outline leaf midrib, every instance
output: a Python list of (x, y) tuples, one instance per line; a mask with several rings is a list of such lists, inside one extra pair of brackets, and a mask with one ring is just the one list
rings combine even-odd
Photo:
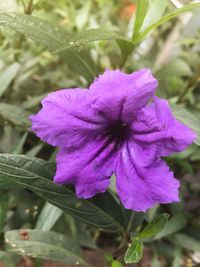
[[(109, 219), (114, 223), (110, 224), (105, 225), (108, 226), (113, 225), (115, 226), (122, 232), (124, 232), (124, 228), (112, 217), (97, 206), (96, 206), (90, 202), (83, 199), (84, 200), (80, 200), (100, 212), (101, 214)], [(16, 169), (25, 171), (29, 173), (34, 173), (30, 171), (29, 170), (17, 167), (14, 167), (4, 163), (0, 162), (0, 166), (2, 165), (12, 169), (16, 170)], [(30, 160), (31, 162), (36, 164), (36, 162), (32, 159), (28, 157), (26, 157), (22, 155), (16, 155), (13, 157), (26, 160)], [(48, 182), (52, 182), (46, 178), (38, 174), (37, 173), (38, 178), (28, 178), (29, 179), (36, 179), (40, 178), (43, 180), (47, 180)], [(25, 186), (26, 187), (33, 188), (36, 190), (45, 192), (45, 190), (38, 188), (35, 189), (35, 187), (30, 185), (25, 184)], [(0, 172), (9, 177), (9, 176), (13, 176), (18, 177), (22, 179), (23, 177), (16, 175), (4, 173), (1, 169)], [(3, 154), (3, 158), (8, 158), (16, 164), (16, 162), (12, 159), (12, 155), (9, 155), (6, 157)], [(37, 162), (38, 166), (39, 164), (41, 168), (44, 167), (40, 162)], [(42, 195), (42, 197), (49, 201), (50, 202), (55, 203), (57, 203), (51, 200), (50, 201)], [(56, 193), (59, 197), (60, 194), (62, 197), (67, 195), (63, 194)], [(56, 192), (46, 191), (47, 193), (54, 194)], [(19, 184), (24, 184), (23, 182), (20, 182), (14, 181)], [(100, 226), (98, 225), (97, 225), (92, 222), (91, 224), (93, 225)], [(70, 192), (70, 190), (66, 188), (65, 189), (65, 190)], [(74, 210), (74, 209), (67, 207), (67, 209), (69, 209)], [(80, 220), (79, 216), (73, 215), (74, 216), (78, 217)], [(96, 213), (92, 213), (93, 215)], [(81, 218), (81, 220), (85, 220), (83, 219)], [(28, 179), (26, 178), (24, 178), (24, 179)]]

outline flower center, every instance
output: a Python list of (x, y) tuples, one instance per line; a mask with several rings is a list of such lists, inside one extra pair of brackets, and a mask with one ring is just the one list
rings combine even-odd
[(119, 120), (120, 121), (114, 121), (108, 126), (106, 130), (106, 134), (109, 135), (111, 143), (113, 141), (117, 143), (118, 146), (120, 146), (124, 141), (127, 137), (129, 132), (129, 126), (123, 122)]

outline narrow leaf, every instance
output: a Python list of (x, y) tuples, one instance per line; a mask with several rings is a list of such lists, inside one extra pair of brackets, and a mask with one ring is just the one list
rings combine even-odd
[(47, 202), (46, 202), (37, 220), (37, 223), (35, 228), (38, 229), (45, 231), (48, 231), (52, 229), (55, 224), (62, 214), (62, 210), (55, 206)]
[(148, 9), (148, 0), (137, 0), (137, 4), (136, 15), (134, 25), (133, 42), (134, 42), (136, 38), (137, 40), (137, 36), (138, 36), (144, 20)]
[(32, 157), (36, 157), (38, 153), (39, 153), (43, 146), (43, 143), (39, 143), (39, 144), (35, 146), (28, 151), (27, 150), (26, 155)]
[(3, 94), (4, 94), (11, 83), (16, 76), (20, 68), (20, 64), (18, 63), (13, 63), (13, 64), (6, 68), (2, 74), (0, 76), (0, 96), (1, 98)]
[(200, 251), (200, 240), (194, 239), (194, 238), (189, 236), (185, 234), (183, 234), (179, 233), (181, 234), (176, 234), (173, 240), (181, 247), (191, 250), (196, 251)]
[(124, 259), (125, 263), (127, 264), (132, 263), (136, 263), (140, 261), (142, 257), (143, 253), (143, 245), (141, 241), (137, 239), (134, 239), (132, 244), (130, 246), (126, 252)]
[(67, 38), (67, 32), (63, 31), (59, 28), (53, 25), (52, 25), (41, 19), (33, 16), (15, 13), (0, 13), (0, 25), (9, 27), (10, 28), (22, 34), (26, 34), (24, 35), (37, 42), (51, 50), (56, 50), (61, 44), (62, 46), (63, 38)]
[(31, 124), (30, 123), (28, 119), (29, 113), (24, 110), (20, 107), (13, 105), (4, 103), (0, 103), (0, 119), (2, 118), (3, 120), (8, 121), (16, 125), (23, 126), (23, 127), (27, 127)]
[(154, 239), (159, 239), (177, 232), (178, 231), (179, 231), (185, 227), (187, 223), (187, 221), (184, 215), (182, 214), (178, 214), (174, 216), (165, 224), (165, 225), (162, 231), (156, 235)]
[[(124, 233), (123, 222), (117, 220), (123, 220), (123, 213), (120, 214), (120, 207), (118, 204), (109, 192), (97, 196), (91, 200), (77, 199), (75, 193), (71, 190), (69, 186), (60, 186), (53, 183), (53, 178), (55, 171), (55, 166), (54, 164), (40, 159), (22, 156), (7, 154), (0, 154), (0, 178), (9, 179), (11, 182), (16, 183), (31, 190), (41, 197), (57, 207), (84, 222), (101, 228), (108, 231), (120, 231)], [(117, 215), (113, 214), (114, 217), (107, 213), (104, 203), (108, 203), (113, 210), (118, 210)]]
[(154, 23), (148, 27), (142, 32), (138, 35), (136, 36), (138, 37), (133, 39), (134, 43), (138, 43), (142, 40), (143, 40), (146, 35), (151, 31), (159, 26), (163, 24), (169, 20), (176, 17), (177, 16), (183, 14), (183, 13), (191, 11), (199, 7), (200, 7), (200, 3), (192, 3), (180, 8), (176, 9), (175, 11), (171, 12), (164, 16), (158, 21)]
[(85, 262), (82, 256), (79, 246), (72, 240), (58, 233), (41, 231), (35, 230), (26, 229), (22, 230), (14, 230), (5, 232), (5, 236), (6, 250), (9, 252), (13, 252), (21, 255), (25, 255), (38, 258), (44, 259), (48, 259), (56, 261), (60, 261), (64, 263), (70, 263), (72, 264), (78, 262), (85, 265)]
[(0, 233), (1, 233), (4, 227), (4, 223), (5, 223), (7, 212), (8, 202), (8, 198), (7, 194), (2, 194), (2, 193), (1, 191), (0, 206)]
[(157, 0), (149, 0), (149, 5), (148, 10), (147, 12), (141, 28), (141, 32), (145, 30), (148, 27), (156, 22), (161, 18), (167, 7), (167, 0), (161, 0), (163, 1)]
[(28, 134), (28, 132), (25, 132), (20, 139), (18, 143), (12, 151), (12, 154), (22, 154), (23, 150), (24, 142), (25, 144)]
[(168, 220), (169, 215), (167, 214), (160, 214), (151, 222), (145, 227), (143, 231), (138, 234), (138, 237), (141, 238), (150, 238), (154, 236), (160, 232), (163, 228)]
[[(0, 13), (0, 26), (6, 26), (22, 34), (50, 50), (51, 51), (55, 51), (64, 45), (65, 41), (69, 38), (69, 33), (61, 28), (50, 23), (37, 17), (32, 16), (23, 14), (13, 13)], [(83, 76), (89, 83), (98, 75), (98, 71), (93, 61), (88, 52), (84, 51), (84, 52), (72, 49), (68, 50), (63, 53), (60, 53), (61, 58), (66, 60), (69, 66), (79, 74)]]
[(57, 49), (55, 52), (59, 52), (62, 51), (78, 46), (88, 44), (86, 43), (102, 40), (124, 40), (131, 43), (130, 41), (120, 34), (112, 31), (110, 31), (103, 29), (92, 29), (90, 30), (81, 32), (76, 34), (72, 34), (68, 37), (66, 41), (64, 41), (64, 45)]

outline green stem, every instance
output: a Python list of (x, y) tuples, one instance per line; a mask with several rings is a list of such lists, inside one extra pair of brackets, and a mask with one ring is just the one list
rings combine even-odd
[(27, 6), (24, 11), (26, 13), (24, 14), (31, 15), (33, 11), (33, 0), (30, 0)]
[(133, 224), (134, 216), (134, 212), (131, 213), (131, 214), (127, 228), (127, 233), (130, 234), (132, 225)]
[(181, 95), (179, 97), (177, 101), (178, 104), (183, 102), (185, 99), (187, 94), (194, 89), (195, 85), (196, 85), (200, 78), (200, 71), (199, 69), (193, 77), (191, 77), (191, 78), (188, 82), (188, 83), (185, 89)]
[(124, 254), (128, 247), (128, 245), (131, 241), (130, 236), (131, 229), (134, 218), (134, 213), (132, 212), (130, 217), (126, 231), (126, 235), (124, 235), (118, 248), (113, 254), (113, 259), (117, 259), (119, 257)]
[[(29, 1), (27, 6), (26, 6), (24, 1), (22, 0), (22, 2), (24, 9), (24, 13), (28, 15), (31, 15), (33, 11), (33, 1), (35, 0), (31, 0)], [(18, 39), (16, 43), (16, 47), (18, 50), (22, 48), (21, 47), (25, 38), (24, 39), (24, 34), (20, 34)], [(15, 60), (18, 60), (18, 55), (19, 57), (18, 52), (15, 56)]]
[(124, 66), (128, 58), (128, 55), (124, 55), (124, 57), (123, 57), (121, 62), (119, 66), (119, 67), (121, 70)]

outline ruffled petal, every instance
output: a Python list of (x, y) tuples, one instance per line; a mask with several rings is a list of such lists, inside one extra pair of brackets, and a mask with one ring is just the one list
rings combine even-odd
[(109, 143), (107, 139), (100, 141), (93, 141), (89, 142), (78, 149), (70, 149), (64, 148), (60, 150), (57, 156), (57, 169), (56, 174), (54, 178), (54, 182), (60, 184), (70, 183), (75, 185), (76, 193), (79, 198), (89, 198), (95, 195), (95, 194), (105, 192), (105, 191), (109, 185), (110, 181), (109, 179), (115, 169), (115, 165), (116, 163), (115, 159), (116, 155), (115, 150), (115, 144)]
[(157, 156), (167, 156), (171, 154), (171, 153), (183, 151), (185, 149), (196, 139), (196, 134), (190, 129), (175, 118), (172, 113), (168, 103), (166, 100), (160, 99), (158, 97), (154, 97), (154, 103), (140, 110), (137, 115), (136, 120), (132, 124), (132, 130), (134, 134), (134, 141), (139, 142), (143, 146), (157, 146)]
[(155, 159), (155, 151), (148, 150), (148, 151), (137, 145), (131, 142), (126, 142), (123, 147), (121, 153), (119, 157), (118, 162), (116, 169), (117, 189), (118, 194), (125, 208), (130, 209), (136, 211), (142, 211), (144, 212), (158, 203), (170, 203), (174, 201), (179, 201), (178, 194), (179, 182), (173, 177), (173, 173), (169, 169), (165, 162), (160, 159)]
[(90, 96), (88, 90), (80, 89), (65, 89), (49, 94), (42, 102), (42, 109), (35, 115), (30, 116), (30, 120), (32, 121), (32, 129), (37, 135), (42, 140), (54, 146), (65, 147), (78, 147), (83, 143), (95, 137), (99, 132), (99, 131), (105, 123), (105, 119), (99, 114), (95, 111), (91, 109), (91, 105), (95, 103), (96, 98)]
[(128, 123), (134, 119), (137, 111), (146, 105), (150, 98), (154, 95), (157, 85), (157, 81), (152, 75), (149, 69), (142, 69), (138, 71), (131, 74), (126, 74), (118, 70), (113, 71), (111, 70), (107, 70), (98, 78), (95, 81), (89, 88), (92, 95), (100, 96), (93, 107), (96, 111), (97, 110), (103, 114), (106, 118), (114, 120), (120, 120), (126, 123)]

